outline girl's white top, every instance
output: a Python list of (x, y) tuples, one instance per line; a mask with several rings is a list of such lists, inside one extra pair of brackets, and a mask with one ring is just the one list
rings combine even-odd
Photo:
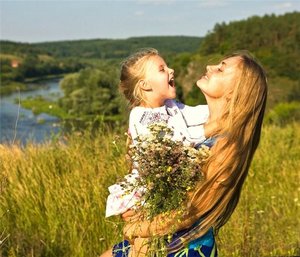
[[(155, 108), (137, 107), (133, 108), (130, 114), (129, 121), (129, 132), (134, 143), (138, 135), (142, 135), (149, 134), (148, 126), (151, 124), (165, 122), (174, 132), (173, 140), (179, 141), (177, 140), (183, 141), (184, 144), (193, 146), (195, 147), (205, 140), (203, 124), (207, 121), (209, 113), (208, 106), (206, 105), (199, 105), (194, 107), (188, 106), (174, 100), (167, 100), (164, 106)], [(143, 193), (143, 189), (136, 189), (129, 192), (124, 190), (124, 186), (129, 179), (132, 182), (138, 176), (138, 172), (135, 168), (130, 175), (125, 176), (125, 181), (122, 186), (119, 184), (114, 184), (108, 188), (110, 193), (107, 199), (106, 213), (106, 217), (121, 214), (131, 208), (133, 208)]]
[(207, 105), (200, 105), (193, 107), (185, 105), (177, 101), (173, 100), (167, 100), (164, 106), (155, 108), (137, 107), (133, 108), (130, 114), (129, 121), (129, 131), (134, 142), (135, 138), (139, 135), (149, 134), (149, 132), (147, 127), (151, 124), (159, 122), (165, 122), (174, 132), (174, 140), (181, 140), (187, 144), (197, 144), (203, 142), (205, 139), (203, 124), (207, 121), (209, 113)]

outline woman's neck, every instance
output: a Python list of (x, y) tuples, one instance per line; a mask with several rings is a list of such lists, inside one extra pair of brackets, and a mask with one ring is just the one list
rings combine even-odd
[(219, 98), (217, 99), (207, 99), (207, 103), (209, 111), (209, 116), (208, 121), (215, 121), (221, 118), (223, 114), (225, 105), (226, 105), (226, 100), (223, 98)]
[(214, 136), (217, 129), (219, 125), (219, 121), (222, 116), (225, 104), (225, 103), (223, 99), (215, 99), (211, 100), (207, 99), (207, 102), (209, 110), (209, 116), (207, 121), (204, 126), (205, 130), (205, 137), (208, 138)]

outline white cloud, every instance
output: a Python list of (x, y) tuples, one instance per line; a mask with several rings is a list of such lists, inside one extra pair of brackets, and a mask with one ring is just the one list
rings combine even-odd
[(292, 7), (293, 6), (291, 2), (282, 2), (284, 3), (276, 4), (274, 7), (277, 9), (288, 9)]
[[(170, 5), (177, 2), (175, 1), (177, 0), (134, 0), (139, 4), (144, 4), (159, 5)], [(182, 1), (184, 0), (180, 0), (178, 1)]]
[(138, 17), (144, 16), (144, 11), (138, 10), (140, 11), (137, 11), (133, 14), (136, 16), (140, 16)]
[(198, 6), (201, 7), (206, 7), (210, 8), (219, 7), (223, 7), (228, 5), (228, 2), (223, 0), (202, 0), (198, 2)]

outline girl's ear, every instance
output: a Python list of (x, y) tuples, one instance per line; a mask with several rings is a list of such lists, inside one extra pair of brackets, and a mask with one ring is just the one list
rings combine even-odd
[(144, 80), (140, 80), (138, 83), (140, 88), (145, 91), (152, 91), (151, 85), (149, 84)]

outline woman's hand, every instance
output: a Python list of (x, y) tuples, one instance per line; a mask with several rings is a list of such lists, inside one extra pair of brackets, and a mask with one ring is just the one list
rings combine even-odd
[(121, 215), (122, 219), (126, 222), (123, 229), (123, 234), (125, 239), (132, 243), (135, 238), (140, 236), (137, 230), (136, 229), (141, 226), (141, 218), (140, 214), (135, 211), (137, 210), (131, 209)]
[(126, 223), (124, 226), (123, 231), (124, 239), (128, 240), (131, 243), (129, 244), (133, 244), (135, 238), (134, 233), (135, 227), (136, 227), (134, 223)]
[(126, 222), (132, 222), (137, 220), (138, 219), (138, 215), (136, 211), (132, 209), (130, 209), (121, 215), (122, 219)]
[(132, 209), (129, 209), (129, 210), (125, 212), (121, 215), (123, 220), (126, 222), (128, 222), (133, 221), (131, 220), (136, 218), (134, 218), (136, 215), (136, 211)]

